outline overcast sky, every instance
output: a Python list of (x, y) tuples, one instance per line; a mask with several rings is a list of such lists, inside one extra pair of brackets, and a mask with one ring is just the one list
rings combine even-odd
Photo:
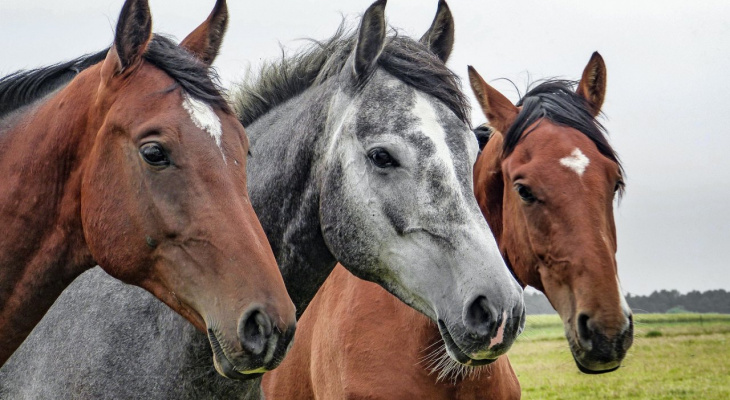
[[(474, 65), (485, 79), (509, 78), (523, 89), (528, 79), (562, 76), (577, 80), (593, 50), (602, 53), (608, 68), (608, 93), (604, 108), (610, 139), (624, 161), (628, 177), (628, 192), (616, 212), (619, 246), (619, 273), (625, 291), (644, 295), (661, 288), (681, 290), (730, 289), (730, 270), (725, 251), (730, 248), (730, 156), (730, 134), (726, 126), (730, 109), (730, 2), (723, 0), (684, 1), (674, 0), (530, 0), (510, 1), (452, 0), (450, 4), (456, 20), (456, 44), (449, 66), (465, 78), (467, 64)], [(51, 64), (102, 49), (110, 44), (122, 0), (1, 0), (0, 9), (0, 77), (19, 69)], [(334, 33), (344, 14), (352, 21), (370, 5), (370, 0), (277, 0), (255, 1), (230, 0), (231, 23), (217, 66), (225, 86), (245, 76), (246, 71), (280, 55), (279, 43), (290, 50), (303, 45), (301, 38), (324, 38)], [(154, 29), (181, 39), (206, 18), (215, 0), (151, 0)], [(385, 13), (391, 25), (412, 36), (420, 37), (433, 20), (437, 0), (390, 0)], [(500, 79), (491, 83), (514, 101), (518, 97), (511, 85)], [(475, 105), (472, 120), (480, 124), (484, 119)]]

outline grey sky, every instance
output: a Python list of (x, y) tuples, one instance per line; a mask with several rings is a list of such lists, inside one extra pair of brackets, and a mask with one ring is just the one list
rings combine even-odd
[[(609, 79), (604, 122), (628, 172), (628, 192), (616, 212), (619, 241), (619, 272), (625, 291), (644, 294), (656, 289), (703, 290), (730, 287), (730, 269), (724, 252), (730, 244), (730, 213), (726, 200), (730, 194), (730, 136), (724, 127), (730, 102), (730, 2), (723, 0), (684, 1), (672, 0), (554, 0), (491, 1), (477, 0), (450, 0), (457, 31), (456, 45), (449, 66), (465, 78), (467, 64), (474, 65), (486, 79), (509, 78), (523, 90), (528, 77), (535, 79), (558, 76), (577, 79), (593, 51), (598, 50), (607, 62)], [(123, 0), (1, 0), (0, 11), (0, 75), (69, 59), (108, 46)], [(371, 0), (280, 0), (252, 1), (230, 0), (231, 23), (222, 52), (216, 64), (225, 85), (244, 77), (249, 67), (255, 69), (262, 60), (280, 56), (279, 43), (292, 50), (304, 44), (299, 38), (324, 38), (332, 34), (341, 20), (341, 13), (353, 19), (369, 5)], [(155, 30), (181, 39), (207, 16), (215, 0), (151, 0)], [(437, 0), (390, 0), (385, 12), (390, 24), (417, 38), (428, 28), (436, 10)], [(517, 96), (509, 83), (497, 79), (492, 84), (515, 101)], [(472, 120), (478, 124), (484, 119), (475, 105)]]

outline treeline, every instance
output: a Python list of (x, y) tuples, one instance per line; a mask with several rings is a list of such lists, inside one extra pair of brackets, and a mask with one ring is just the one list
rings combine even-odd
[[(655, 291), (647, 296), (627, 294), (626, 299), (634, 313), (665, 313), (686, 312), (709, 313), (723, 313), (730, 314), (730, 292), (720, 289), (703, 292), (693, 291), (683, 295), (676, 290), (667, 290)], [(528, 314), (555, 314), (554, 310), (545, 296), (537, 291), (532, 293), (525, 293), (525, 301)]]
[(686, 294), (682, 294), (675, 290), (667, 291), (668, 290), (655, 291), (647, 296), (627, 295), (626, 299), (633, 311), (637, 313), (650, 313), (681, 312), (685, 311), (703, 313), (730, 313), (730, 293), (722, 289), (703, 292), (693, 291)]

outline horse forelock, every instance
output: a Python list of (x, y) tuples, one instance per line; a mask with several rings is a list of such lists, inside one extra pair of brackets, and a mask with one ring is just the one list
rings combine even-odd
[(218, 82), (218, 77), (215, 71), (193, 55), (170, 39), (159, 34), (155, 34), (149, 44), (143, 57), (148, 62), (163, 71), (182, 87), (184, 91), (192, 97), (209, 105), (230, 113), (230, 107), (223, 95), (223, 91)]
[(605, 127), (595, 119), (586, 100), (575, 92), (576, 82), (567, 80), (557, 80), (553, 79), (543, 81), (526, 93), (516, 105), (522, 107), (517, 117), (504, 136), (503, 148), (505, 157), (509, 156), (514, 150), (520, 141), (536, 128), (528, 129), (540, 120), (545, 119), (555, 124), (574, 128), (590, 139), (596, 146), (599, 152), (617, 164), (623, 176), (623, 168), (620, 160), (616, 152), (607, 140)]

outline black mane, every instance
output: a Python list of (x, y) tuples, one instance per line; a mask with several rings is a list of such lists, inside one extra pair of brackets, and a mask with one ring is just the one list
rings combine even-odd
[(527, 131), (529, 127), (544, 118), (556, 124), (573, 128), (581, 132), (594, 142), (599, 152), (618, 164), (623, 174), (623, 168), (617, 154), (607, 140), (605, 128), (595, 119), (586, 100), (575, 92), (576, 82), (565, 80), (546, 80), (528, 91), (516, 105), (523, 107), (504, 137), (503, 149), (505, 158), (513, 151), (521, 139), (527, 136), (533, 130)]
[(106, 57), (107, 49), (94, 54), (83, 56), (70, 61), (36, 69), (18, 71), (0, 79), (0, 118), (13, 111), (31, 103), (45, 96), (68, 83), (79, 73), (85, 69), (101, 61)]
[[(356, 32), (347, 33), (342, 25), (332, 37), (324, 41), (314, 41), (312, 46), (292, 56), (283, 56), (280, 61), (264, 65), (258, 74), (258, 79), (254, 81), (245, 81), (241, 83), (232, 99), (236, 112), (245, 127), (278, 105), (340, 73), (354, 48), (357, 40)], [(433, 96), (448, 106), (461, 120), (469, 125), (469, 102), (460, 89), (460, 80), (443, 62), (424, 45), (410, 38), (393, 35), (386, 39), (386, 44), (378, 60), (378, 65), (393, 76), (418, 90)]]
[[(43, 97), (67, 84), (82, 71), (104, 60), (109, 48), (91, 55), (86, 55), (70, 61), (27, 71), (19, 71), (0, 79), (0, 118)], [(154, 35), (148, 46), (144, 59), (166, 73), (172, 78), (191, 96), (228, 112), (230, 109), (217, 82), (217, 77), (214, 72), (191, 54), (164, 36)]]

